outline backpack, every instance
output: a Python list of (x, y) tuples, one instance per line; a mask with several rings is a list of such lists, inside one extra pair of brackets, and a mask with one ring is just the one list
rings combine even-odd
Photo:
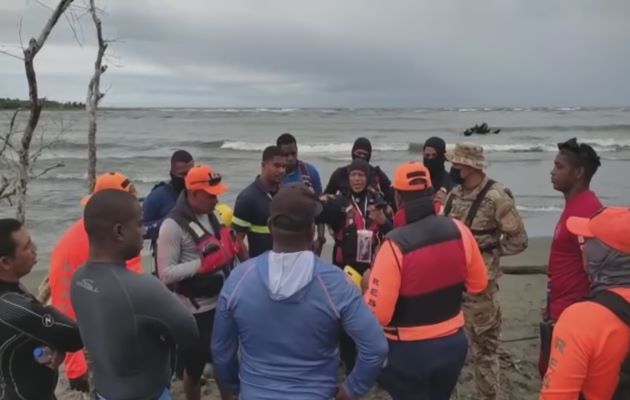
[[(611, 291), (605, 290), (597, 293), (586, 298), (588, 300), (599, 304), (607, 308), (612, 312), (630, 328), (630, 304), (621, 296)], [(621, 365), (619, 373), (619, 382), (615, 392), (611, 400), (630, 400), (630, 353), (628, 353)]]

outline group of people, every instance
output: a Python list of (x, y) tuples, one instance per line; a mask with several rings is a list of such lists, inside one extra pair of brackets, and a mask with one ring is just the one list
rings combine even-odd
[[(36, 250), (24, 225), (12, 219), (0, 219), (0, 399), (53, 399), (60, 364), (71, 389), (92, 394), (98, 399), (168, 399), (172, 376), (181, 378), (187, 400), (200, 399), (204, 368), (211, 363), (222, 399), (357, 399), (377, 383), (395, 399), (450, 399), (467, 357), (473, 365), (478, 399), (503, 399), (500, 387), (499, 347), (502, 317), (498, 298), (501, 257), (518, 254), (527, 248), (528, 237), (510, 190), (486, 176), (487, 161), (482, 146), (459, 142), (448, 152), (445, 141), (436, 137), (426, 140), (421, 161), (400, 163), (391, 179), (371, 162), (372, 146), (366, 137), (355, 140), (350, 164), (336, 169), (324, 189), (316, 167), (299, 159), (296, 137), (285, 133), (262, 152), (260, 175), (237, 196), (233, 211), (218, 201), (229, 189), (218, 170), (208, 165), (196, 165), (191, 154), (180, 149), (171, 156), (170, 181), (156, 186), (141, 203), (131, 179), (115, 171), (98, 176), (92, 195), (83, 199), (83, 217), (68, 229), (53, 250), (49, 272), (50, 298), (48, 306), (28, 293), (19, 283), (36, 262)], [(617, 388), (620, 367), (629, 349), (630, 329), (617, 317), (609, 296), (623, 306), (630, 294), (630, 210), (617, 207), (604, 208), (588, 185), (601, 163), (593, 148), (574, 139), (561, 143), (550, 175), (554, 188), (564, 194), (567, 204), (555, 230), (549, 263), (549, 291), (541, 326), (540, 372), (544, 376), (541, 399), (610, 399)], [(150, 240), (154, 263), (153, 274), (143, 272), (140, 255), (144, 240)], [(334, 242), (331, 260), (321, 258), (328, 228)], [(339, 361), (344, 365), (345, 377), (339, 384)]]

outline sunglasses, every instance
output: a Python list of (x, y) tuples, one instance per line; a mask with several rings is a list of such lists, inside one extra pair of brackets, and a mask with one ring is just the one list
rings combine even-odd
[(190, 182), (190, 184), (194, 184), (205, 183), (209, 184), (209, 186), (216, 186), (220, 184), (222, 180), (222, 176), (218, 173), (214, 173), (210, 174), (209, 175), (209, 179), (207, 180), (199, 180)]

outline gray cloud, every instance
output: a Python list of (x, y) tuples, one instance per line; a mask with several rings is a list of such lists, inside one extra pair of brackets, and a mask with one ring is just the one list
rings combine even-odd
[[(248, 0), (226, 2), (136, 0), (132, 2), (111, 1), (103, 3), (108, 13), (103, 17), (107, 35), (119, 41), (111, 45), (113, 66), (103, 80), (111, 87), (103, 104), (125, 106), (275, 106), (394, 107), (548, 105), (630, 105), (630, 80), (625, 77), (630, 67), (630, 53), (625, 50), (630, 28), (626, 21), (630, 8), (628, 1), (501, 2), (497, 1), (395, 1), (360, 0), (305, 2), (278, 0), (263, 2)], [(82, 30), (86, 40), (83, 48), (78, 48), (66, 23), (58, 26), (40, 63), (40, 81), (50, 97), (83, 99), (93, 57), (93, 26), (84, 19)], [(0, 5), (0, 43), (15, 43), (18, 16), (23, 15), (23, 29), (37, 32), (48, 12), (33, 2), (17, 2)], [(26, 93), (20, 63), (0, 59), (0, 81), (6, 95), (24, 97)]]

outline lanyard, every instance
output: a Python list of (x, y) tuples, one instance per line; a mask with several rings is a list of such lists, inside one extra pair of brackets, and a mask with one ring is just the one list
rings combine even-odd
[[(367, 227), (367, 221), (366, 217), (363, 212), (355, 201), (354, 196), (351, 196), (351, 201), (355, 209), (359, 214), (360, 216), (363, 221), (364, 229), (368, 228)], [(367, 214), (367, 209), (368, 197), (366, 194), (364, 204), (364, 208)]]

